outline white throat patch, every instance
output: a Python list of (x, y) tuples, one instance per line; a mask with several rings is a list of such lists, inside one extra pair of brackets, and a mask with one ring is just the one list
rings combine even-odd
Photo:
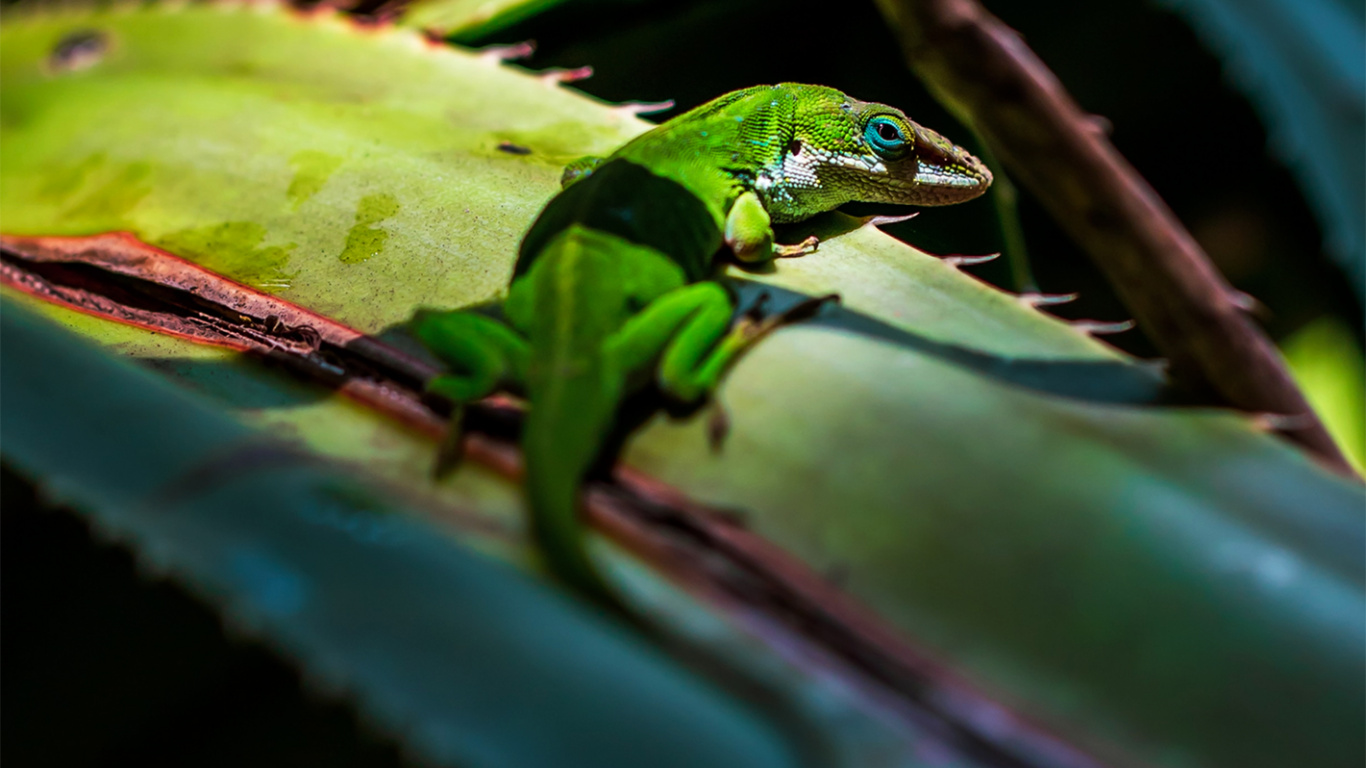
[(756, 190), (763, 196), (780, 205), (793, 203), (793, 192), (816, 191), (822, 189), (817, 171), (823, 166), (836, 166), (849, 168), (873, 175), (887, 173), (887, 166), (875, 156), (864, 156), (823, 151), (807, 145), (800, 145), (797, 151), (785, 153), (780, 162), (763, 169), (756, 180)]
[(754, 180), (754, 189), (764, 201), (774, 221), (789, 221), (802, 219), (817, 210), (829, 210), (849, 199), (831, 186), (821, 186), (820, 172), (822, 168), (850, 168), (868, 175), (887, 174), (887, 165), (876, 157), (824, 151), (803, 143), (796, 151), (783, 154), (783, 159), (759, 171), (758, 178)]

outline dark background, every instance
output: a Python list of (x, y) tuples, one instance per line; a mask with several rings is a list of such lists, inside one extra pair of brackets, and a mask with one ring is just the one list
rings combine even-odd
[[(4, 703), (0, 715), (8, 766), (118, 766), (168, 762), (199, 766), (390, 766), (404, 762), (396, 745), (365, 726), (348, 704), (313, 691), (290, 665), (263, 647), (224, 631), (215, 613), (169, 584), (142, 575), (125, 549), (93, 538), (79, 518), (42, 502), (25, 480), (6, 470), (0, 474)], [(1321, 232), (1293, 177), (1267, 151), (1267, 131), (1246, 99), (1226, 83), (1220, 64), (1182, 20), (1141, 1), (985, 0), (990, 9), (1019, 31), (1085, 108), (1113, 123), (1112, 140), (1186, 223), (1231, 281), (1269, 307), (1266, 326), (1278, 340), (1324, 313), (1340, 316), (1362, 338), (1362, 308), (1342, 273), (1323, 253)], [(905, 68), (896, 44), (870, 2), (794, 2), (790, 0), (714, 0), (709, 2), (604, 0), (568, 5), (478, 41), (482, 44), (537, 40), (538, 53), (520, 65), (535, 69), (592, 65), (597, 75), (572, 86), (609, 101), (677, 101), (675, 113), (735, 88), (766, 82), (801, 81), (832, 85), (863, 99), (895, 103), (917, 120), (971, 147), (966, 131), (933, 102)], [(1060, 316), (1112, 320), (1129, 318), (1098, 273), (1023, 190), (1021, 212), (1036, 280), (1047, 293), (1082, 293), (1078, 302), (1057, 308)], [(930, 253), (989, 253), (1001, 247), (990, 203), (983, 201), (930, 211), (890, 231)], [(1144, 357), (1153, 352), (1139, 329), (1109, 340)], [(1010, 288), (1007, 265), (1000, 261), (970, 269), (982, 278)]]

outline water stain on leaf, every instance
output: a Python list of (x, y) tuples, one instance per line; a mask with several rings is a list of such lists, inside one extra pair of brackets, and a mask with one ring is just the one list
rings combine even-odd
[[(69, 217), (76, 219), (93, 219), (97, 221), (108, 222), (110, 227), (118, 227), (128, 213), (152, 190), (148, 180), (152, 170), (151, 163), (141, 161), (115, 167), (111, 175), (105, 183), (83, 197), (64, 213)], [(78, 186), (96, 169), (103, 164), (103, 156), (97, 155), (98, 160), (67, 179)]]
[(286, 288), (294, 275), (284, 270), (297, 244), (291, 243), (280, 246), (260, 246), (267, 233), (264, 227), (254, 222), (234, 221), (210, 226), (188, 229), (169, 234), (159, 239), (156, 245), (237, 281), (262, 288)]
[(359, 201), (356, 214), (356, 222), (349, 232), (345, 248), (338, 258), (343, 262), (349, 264), (361, 263), (379, 254), (383, 249), (389, 235), (387, 231), (374, 226), (398, 213), (401, 207), (395, 196), (386, 193), (365, 196)]
[(340, 165), (342, 161), (341, 157), (314, 150), (303, 150), (294, 154), (290, 159), (289, 164), (296, 171), (287, 191), (287, 197), (295, 210), (320, 191), (332, 174)]

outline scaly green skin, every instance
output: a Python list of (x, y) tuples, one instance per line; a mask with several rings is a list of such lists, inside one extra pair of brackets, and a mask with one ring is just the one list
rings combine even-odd
[(857, 101), (836, 90), (819, 86), (783, 84), (749, 88), (725, 95), (654, 128), (605, 158), (584, 158), (565, 169), (565, 189), (550, 202), (526, 235), (503, 309), (506, 323), (466, 311), (425, 315), (414, 326), (419, 339), (454, 369), (430, 387), (461, 405), (501, 390), (524, 391), (531, 404), (522, 441), (533, 534), (552, 574), (610, 606), (617, 603), (586, 551), (577, 498), (583, 477), (598, 456), (623, 396), (653, 379), (666, 395), (694, 403), (711, 392), (734, 357), (788, 317), (733, 322), (734, 300), (716, 279), (723, 245), (746, 262), (814, 251), (814, 238), (797, 246), (774, 245), (771, 222), (796, 222), (852, 201), (938, 206), (970, 199), (986, 191), (992, 176), (978, 159), (889, 106)]

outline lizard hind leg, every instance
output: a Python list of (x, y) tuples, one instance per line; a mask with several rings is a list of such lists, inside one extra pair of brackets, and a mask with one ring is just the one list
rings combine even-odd
[(726, 334), (734, 309), (732, 300), (723, 287), (712, 281), (683, 286), (659, 296), (626, 322), (608, 342), (608, 349), (624, 372), (642, 371), (655, 367), (658, 384), (665, 393), (683, 402), (692, 403), (709, 393), (724, 370), (724, 361), (714, 360), (717, 354), (726, 355), (717, 344)]
[[(718, 283), (707, 282), (684, 286), (659, 297), (626, 323), (609, 342), (610, 349), (626, 372), (657, 363), (657, 380), (661, 390), (680, 401), (694, 403), (713, 392), (728, 369), (744, 352), (778, 327), (813, 316), (827, 303), (839, 300), (835, 295), (807, 299), (781, 312), (761, 317), (745, 316), (732, 326), (734, 307), (731, 297)], [(717, 449), (726, 436), (728, 421), (723, 409), (717, 404), (708, 429), (713, 449)]]
[[(832, 296), (809, 299), (783, 312), (761, 318), (746, 316), (732, 327), (733, 301), (723, 287), (713, 281), (684, 286), (658, 297), (628, 321), (609, 341), (608, 348), (624, 371), (636, 371), (655, 365), (657, 382), (664, 393), (685, 403), (695, 403), (713, 392), (732, 363), (746, 350), (781, 325), (808, 318), (827, 302), (838, 298)], [(724, 439), (726, 419), (718, 405), (709, 430), (714, 448)]]
[(744, 317), (731, 328), (734, 303), (723, 287), (711, 281), (684, 286), (658, 297), (625, 323), (608, 342), (608, 349), (625, 373), (657, 364), (657, 381), (664, 392), (684, 402), (695, 402), (713, 391), (732, 362), (747, 349), (778, 327), (811, 317), (826, 303), (839, 300), (835, 295), (807, 299), (784, 311), (764, 317)]
[(451, 371), (436, 377), (427, 383), (427, 391), (449, 399), (454, 405), (447, 434), (438, 452), (433, 476), (441, 478), (456, 468), (462, 455), (464, 405), (491, 395), (500, 388), (523, 385), (529, 352), (527, 342), (508, 326), (486, 316), (465, 312), (424, 313), (413, 322), (412, 329), (419, 340), (434, 354), (451, 367)]
[[(725, 322), (717, 323), (719, 312), (714, 308), (697, 312), (669, 341), (660, 363), (658, 380), (665, 391), (685, 401), (692, 401), (710, 394), (718, 385), (730, 366), (745, 352), (777, 328), (812, 317), (827, 303), (839, 301), (834, 294), (807, 299), (781, 312), (758, 317), (746, 315), (732, 326), (730, 322), (731, 304), (728, 296), (725, 305)], [(699, 284), (713, 286), (718, 294), (724, 292), (717, 284)]]

